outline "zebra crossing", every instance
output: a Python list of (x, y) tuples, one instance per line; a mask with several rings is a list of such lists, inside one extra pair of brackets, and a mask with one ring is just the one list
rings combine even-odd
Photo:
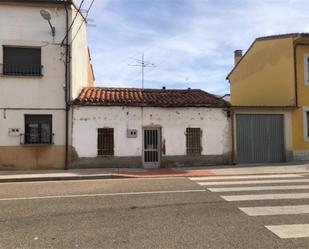
[[(301, 174), (258, 174), (256, 175), (237, 175), (219, 176), (197, 177), (191, 177), (189, 179), (206, 188), (211, 192), (219, 194), (222, 199), (228, 202), (237, 203), (237, 208), (243, 213), (251, 217), (260, 217), (279, 216), (282, 218), (293, 215), (305, 215), (309, 214), (309, 178)], [(282, 239), (295, 238), (309, 238), (309, 224), (265, 224), (265, 228)], [(307, 203), (300, 205), (291, 205), (291, 201), (288, 200), (301, 200)], [(261, 207), (259, 201), (267, 201), (267, 205)], [(274, 200), (280, 201), (280, 205), (271, 205)], [(243, 202), (250, 202), (250, 206), (244, 206)], [(285, 204), (281, 203), (288, 202)]]

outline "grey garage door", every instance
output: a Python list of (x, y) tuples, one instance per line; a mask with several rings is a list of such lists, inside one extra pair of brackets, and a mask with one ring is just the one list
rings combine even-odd
[(283, 120), (283, 115), (271, 115), (249, 114), (236, 114), (236, 127), (237, 159), (238, 163), (256, 163), (277, 162), (281, 162), (285, 160), (284, 145)]

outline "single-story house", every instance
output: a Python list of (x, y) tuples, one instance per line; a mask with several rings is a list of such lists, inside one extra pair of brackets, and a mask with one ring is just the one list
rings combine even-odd
[(198, 89), (187, 89), (183, 90), (167, 89), (111, 88), (85, 87), (74, 102), (73, 111), (72, 145), (74, 152), (72, 167), (141, 167), (148, 168), (194, 166), (200, 166), (218, 164), (226, 164), (230, 162), (231, 146), (229, 103), (221, 98)]

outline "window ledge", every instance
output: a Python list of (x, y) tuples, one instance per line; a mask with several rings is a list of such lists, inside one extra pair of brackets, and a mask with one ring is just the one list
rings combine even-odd
[(54, 143), (50, 143), (52, 144), (20, 144), (21, 146), (28, 147), (49, 147), (54, 145)]
[(43, 77), (42, 73), (41, 75), (15, 75), (11, 74), (13, 75), (7, 74), (0, 74), (1, 77), (16, 78), (41, 78)]

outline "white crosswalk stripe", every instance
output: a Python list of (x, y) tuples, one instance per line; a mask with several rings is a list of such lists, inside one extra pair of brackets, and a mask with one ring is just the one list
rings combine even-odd
[[(201, 186), (205, 186), (210, 191), (214, 193), (227, 193), (219, 196), (226, 201), (239, 203), (238, 208), (241, 212), (249, 216), (265, 217), (270, 216), (280, 216), (285, 217), (293, 215), (304, 215), (309, 214), (309, 183), (309, 178), (307, 178), (301, 174), (259, 174), (255, 175), (239, 175), (199, 177), (191, 177), (190, 180), (194, 181)], [(309, 224), (265, 224), (265, 227), (270, 231), (282, 239), (293, 238), (309, 238)], [(288, 202), (287, 204), (277, 205), (268, 205), (262, 206), (260, 205), (261, 201), (272, 203), (275, 200), (280, 200), (280, 203)], [(291, 203), (288, 201), (297, 199), (307, 201), (307, 203), (300, 205), (286, 205)], [(243, 201), (248, 201), (254, 204), (247, 206), (242, 206)], [(244, 192), (253, 192), (246, 194)], [(263, 194), (259, 192), (263, 190)]]
[(277, 194), (262, 194), (242, 195), (238, 195), (220, 196), (224, 199), (231, 202), (234, 201), (242, 201), (261, 200), (271, 200), (290, 199), (309, 199), (309, 193), (295, 193), (279, 194), (275, 193)]
[(288, 179), (280, 180), (251, 180), (245, 181), (247, 180), (241, 181), (218, 181), (214, 182), (210, 181), (208, 182), (198, 182), (198, 184), (202, 186), (221, 185), (236, 185), (259, 184), (263, 184), (267, 183), (268, 184), (287, 183), (308, 183), (309, 181), (309, 179), (303, 178), (305, 179), (292, 179), (286, 180)]
[(251, 191), (255, 191), (274, 190), (304, 190), (308, 189), (309, 191), (309, 185), (292, 185), (280, 186), (276, 186), (270, 185), (272, 186), (263, 186), (245, 187), (235, 187), (217, 188), (207, 188), (209, 191), (214, 192), (232, 192)]
[(275, 174), (277, 175), (272, 174), (270, 175), (246, 175), (220, 176), (216, 176), (198, 177), (192, 177), (188, 179), (195, 181), (199, 181), (208, 180), (206, 181), (213, 180), (221, 180), (240, 179), (254, 179), (265, 178), (263, 179), (270, 178), (299, 178), (304, 177), (304, 176), (297, 174)]
[(309, 212), (309, 205), (291, 205), (287, 206), (275, 206), (255, 207), (239, 207), (239, 209), (245, 213), (250, 216), (260, 216), (275, 215), (279, 215), (298, 214), (308, 214)]
[(268, 229), (275, 234), (280, 238), (284, 239), (293, 238), (304, 238), (309, 237), (309, 224), (294, 224), (292, 225), (276, 225), (264, 226)]

